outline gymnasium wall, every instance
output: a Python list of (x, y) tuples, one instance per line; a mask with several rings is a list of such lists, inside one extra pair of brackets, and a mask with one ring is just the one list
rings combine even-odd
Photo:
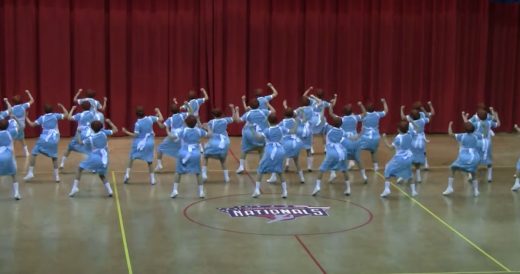
[[(174, 96), (183, 102), (189, 89), (207, 88), (212, 99), (202, 110), (202, 117), (206, 117), (210, 107), (225, 107), (229, 103), (239, 104), (242, 93), (251, 96), (255, 87), (263, 87), (270, 80), (281, 93), (273, 105), (280, 109), (284, 97), (293, 106), (299, 104), (299, 96), (307, 86), (322, 87), (330, 98), (335, 91), (339, 96), (339, 105), (360, 100), (376, 101), (385, 96), (390, 106), (390, 114), (382, 123), (382, 131), (394, 133), (401, 103), (409, 106), (415, 100), (433, 100), (438, 112), (427, 131), (445, 133), (449, 120), (460, 121), (460, 110), (475, 112), (477, 102), (485, 102), (499, 110), (503, 122), (502, 131), (510, 131), (514, 122), (520, 122), (520, 84), (520, 6), (482, 0), (254, 0), (36, 0), (0, 0), (0, 96), (10, 96), (32, 90), (38, 103), (29, 111), (32, 119), (41, 113), (44, 102), (69, 104), (78, 87), (96, 89), (100, 100), (104, 95), (110, 99), (107, 114), (118, 125), (132, 128), (134, 120), (133, 109), (138, 103), (151, 112), (156, 105), (166, 114), (168, 105)], [(71, 135), (73, 127), (67, 121), (61, 125), (63, 135)], [(232, 134), (240, 134), (240, 126), (233, 126)], [(31, 130), (28, 135), (33, 136), (38, 132)]]

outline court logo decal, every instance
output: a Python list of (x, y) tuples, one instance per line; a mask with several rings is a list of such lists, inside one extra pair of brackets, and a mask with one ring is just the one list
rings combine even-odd
[(236, 206), (228, 208), (217, 208), (222, 212), (228, 214), (228, 216), (235, 218), (246, 217), (257, 217), (269, 219), (268, 223), (272, 223), (282, 221), (289, 221), (294, 220), (299, 217), (322, 217), (329, 216), (328, 211), (331, 207), (316, 207), (304, 205), (245, 205), (241, 206)]

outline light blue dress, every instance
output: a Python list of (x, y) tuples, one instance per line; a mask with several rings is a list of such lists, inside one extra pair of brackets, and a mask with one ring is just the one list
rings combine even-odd
[(288, 131), (281, 126), (277, 125), (266, 128), (261, 133), (264, 137), (266, 143), (264, 152), (260, 161), (260, 163), (257, 169), (257, 174), (276, 173), (282, 173), (283, 168), (283, 164), (286, 157), (285, 155), (285, 151), (281, 143), (284, 133)]
[(412, 159), (412, 163), (417, 164), (424, 165), (425, 163), (426, 140), (426, 136), (424, 131), (426, 123), (429, 123), (429, 118), (424, 117), (417, 120), (413, 120), (417, 128), (411, 123), (409, 125), (409, 132), (412, 137), (412, 148), (411, 150), (413, 155)]
[(471, 122), (475, 129), (474, 134), (479, 138), (482, 143), (482, 146), (480, 152), (480, 163), (484, 165), (490, 165), (493, 163), (492, 154), (492, 143), (493, 129), (497, 127), (497, 123), (495, 120), (489, 119), (483, 121), (479, 119), (473, 119)]
[(314, 135), (321, 134), (323, 133), (323, 130), (326, 123), (326, 120), (324, 116), (324, 112), (326, 108), (330, 107), (330, 103), (326, 101), (323, 100), (320, 102), (311, 98), (310, 98), (313, 111), (314, 112), (311, 121), (312, 131)]
[(362, 119), (361, 143), (360, 145), (362, 150), (367, 150), (373, 153), (373, 152), (377, 151), (379, 144), (380, 139), (379, 126), (379, 120), (387, 114), (383, 111), (380, 112), (367, 112), (365, 116)]
[(254, 131), (258, 132), (262, 132), (264, 129), (269, 127), (267, 120), (268, 114), (269, 116), (269, 111), (265, 109), (251, 109), (242, 115), (241, 119), (245, 124), (242, 129), (242, 134), (241, 151), (245, 153), (263, 147), (265, 144), (264, 140), (259, 140), (257, 139)]
[(5, 119), (9, 114), (7, 110), (5, 111), (0, 111), (0, 119)]
[(199, 117), (199, 113), (200, 107), (205, 101), (205, 99), (203, 98), (199, 98), (197, 99), (193, 99), (188, 102), (188, 104), (190, 107), (192, 111), (192, 113), (190, 113), (196, 117)]
[(297, 117), (300, 121), (298, 125), (297, 135), (301, 140), (303, 144), (303, 148), (307, 150), (311, 149), (313, 140), (312, 123), (312, 119), (314, 115), (313, 106), (305, 106), (297, 109), (296, 111)]
[[(158, 151), (162, 153), (171, 157), (176, 157), (177, 154), (181, 146), (181, 142), (179, 140), (175, 140), (167, 136), (163, 139), (162, 143), (158, 147)], [(189, 114), (185, 112), (180, 112), (182, 113), (177, 113), (168, 118), (163, 124), (169, 128), (170, 132), (174, 132), (176, 130), (181, 129), (185, 127), (185, 120), (188, 115)]]
[(413, 155), (411, 150), (413, 140), (412, 136), (408, 133), (404, 134), (400, 133), (394, 139), (392, 144), (396, 150), (395, 154), (389, 162), (385, 165), (384, 175), (386, 179), (393, 177), (400, 178), (404, 180), (409, 180), (412, 176), (412, 161)]
[(32, 150), (31, 154), (35, 156), (41, 154), (51, 158), (57, 158), (58, 149), (58, 145), (60, 138), (60, 134), (58, 126), (58, 121), (64, 119), (64, 115), (57, 113), (50, 113), (40, 116), (35, 122), (35, 124), (40, 125), (42, 129), (42, 131), (37, 142)]
[(284, 148), (287, 158), (294, 158), (298, 156), (300, 152), (303, 147), (303, 144), (299, 137), (296, 135), (297, 123), (296, 119), (292, 118), (285, 118), (280, 124), (284, 129), (284, 134), (282, 140), (282, 144)]
[(461, 134), (455, 134), (455, 138), (459, 143), (459, 153), (457, 159), (452, 163), (451, 168), (471, 173), (474, 173), (476, 170), (480, 161), (480, 151), (482, 147), (482, 143), (480, 139), (474, 134), (463, 133)]
[(360, 154), (361, 150), (360, 143), (360, 139), (351, 139), (358, 135), (357, 130), (357, 125), (361, 120), (361, 116), (352, 114), (351, 115), (343, 116), (342, 119), (342, 125), (341, 127), (344, 133), (344, 137), (341, 143), (346, 150), (347, 154), (347, 160), (353, 160), (359, 163), (360, 159)]
[(145, 116), (144, 118), (138, 119), (134, 126), (134, 135), (132, 146), (130, 153), (130, 158), (133, 160), (142, 160), (148, 163), (152, 163), (154, 155), (154, 137), (153, 124), (157, 122), (158, 117), (154, 116)]
[(90, 103), (90, 110), (92, 113), (94, 118), (92, 119), (94, 120), (102, 122), (102, 123), (104, 127), (105, 123), (104, 115), (100, 110), (102, 109), (102, 105), (98, 100), (91, 98), (81, 98), (83, 99), (78, 99), (77, 102), (79, 105), (84, 102), (86, 101)]
[(75, 136), (71, 140), (68, 146), (68, 151), (74, 151), (85, 154), (88, 153), (88, 148), (83, 144), (78, 143), (77, 139), (79, 135), (79, 137), (83, 141), (90, 135), (92, 131), (90, 125), (93, 120), (94, 122), (94, 116), (91, 111), (87, 110), (76, 114), (72, 116), (72, 119), (78, 123), (78, 124)]
[(25, 127), (26, 112), (30, 105), (29, 103), (23, 103), (25, 104), (20, 104), (13, 106), (12, 107), (12, 113), (13, 117), (10, 118), (16, 118), (20, 124), (20, 128), (18, 130), (17, 135), (13, 137), (16, 140), (20, 140), (24, 139), (25, 135), (24, 133)]
[(206, 144), (204, 150), (204, 155), (207, 157), (216, 157), (220, 159), (224, 159), (228, 152), (230, 141), (227, 131), (227, 126), (233, 122), (233, 120), (230, 116), (226, 118), (219, 118), (213, 119), (208, 122), (208, 126), (211, 130), (212, 134), (210, 138)]
[(332, 171), (332, 170), (336, 171), (338, 170), (345, 171), (346, 165), (346, 158), (347, 154), (345, 149), (341, 143), (344, 135), (344, 131), (340, 128), (334, 127), (328, 124), (326, 124), (323, 129), (325, 133), (326, 139), (325, 153), (325, 157), (320, 167), (320, 172)]
[(109, 159), (108, 152), (108, 146), (107, 148), (108, 139), (107, 137), (113, 134), (112, 130), (104, 130), (104, 129), (96, 133), (94, 133), (84, 140), (85, 144), (89, 149), (88, 155), (86, 159), (80, 163), (80, 168), (87, 170), (92, 171), (100, 175), (106, 175), (108, 166)]
[(258, 97), (257, 99), (259, 103), (259, 107), (257, 108), (264, 110), (268, 110), (268, 108), (267, 103), (271, 101), (273, 99), (272, 95), (267, 95), (269, 96)]
[(17, 132), (12, 129), (8, 129), (0, 131), (0, 176), (11, 176), (16, 175), (17, 169), (16, 162), (14, 157), (13, 148), (13, 139)]
[(207, 135), (206, 131), (202, 129), (198, 128), (193, 128), (185, 127), (176, 131), (171, 133), (179, 138), (182, 144), (180, 149), (177, 155), (176, 168), (176, 172), (179, 174), (200, 174), (201, 172), (200, 157), (201, 159), (200, 146), (200, 142), (203, 137)]

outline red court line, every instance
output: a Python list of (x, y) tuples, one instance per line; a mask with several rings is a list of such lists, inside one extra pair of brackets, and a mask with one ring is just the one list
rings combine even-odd
[[(249, 177), (251, 182), (254, 185), (252, 186), (256, 186), (256, 183), (253, 177), (249, 174), (245, 168), (245, 163), (244, 166), (244, 171), (243, 173)], [(238, 158), (233, 152), (230, 148), (229, 151), (229, 152), (233, 158), (234, 158), (237, 163), (241, 163), (240, 162)], [(261, 189), (260, 191), (262, 193), (263, 193)]]
[[(312, 253), (303, 242), (299, 237), (298, 235), (294, 235), (294, 236), (296, 239), (298, 241), (305, 251), (313, 261), (323, 274), (325, 274), (327, 273), (316, 258), (314, 256)], [(255, 184), (255, 181), (249, 173), (244, 169), (244, 174), (246, 174), (250, 179), (252, 184)], [(239, 160), (230, 148), (229, 151), (233, 158), (239, 163)]]
[(319, 262), (312, 253), (303, 242), (298, 235), (293, 235), (300, 244), (309, 256), (314, 262), (318, 267), (323, 274), (325, 274), (327, 273), (324, 268), (323, 268)]

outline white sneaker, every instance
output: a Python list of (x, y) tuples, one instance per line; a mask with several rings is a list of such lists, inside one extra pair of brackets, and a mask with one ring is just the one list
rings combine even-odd
[(20, 200), (21, 198), (20, 194), (19, 193), (15, 193), (14, 195), (14, 199), (16, 200)]
[(61, 183), (59, 182), (61, 181), (59, 176), (56, 176), (55, 178), (55, 182), (57, 183)]
[(411, 194), (412, 197), (414, 197), (418, 195), (417, 191), (412, 191)]
[(236, 171), (237, 174), (242, 174), (244, 171), (244, 167), (243, 166), (239, 166), (239, 167)]
[(368, 184), (368, 177), (364, 176), (363, 178), (363, 182), (364, 184)]
[(474, 197), (478, 197), (480, 194), (479, 190), (478, 189), (474, 189), (473, 193)]
[(384, 191), (379, 195), (383, 198), (384, 198), (388, 197), (391, 193), (390, 189), (385, 188)]
[(159, 171), (163, 169), (163, 168), (162, 164), (158, 163), (155, 168), (154, 171)]
[(203, 190), (200, 190), (199, 193), (199, 198), (205, 198), (205, 194)]
[(396, 181), (397, 184), (401, 184), (403, 181), (404, 180), (400, 177), (398, 177)]
[(69, 194), (69, 197), (73, 197), (75, 194), (79, 192), (79, 188), (75, 187), (74, 186)]
[(176, 198), (178, 195), (178, 191), (177, 190), (173, 190), (170, 195), (171, 198)]
[(128, 184), (129, 180), (129, 176), (126, 176), (125, 174), (124, 178), (123, 182), (125, 183), (123, 184)]
[(312, 193), (312, 196), (316, 196), (320, 191), (320, 189), (321, 191), (320, 186), (315, 186), (315, 187)]
[(449, 195), (453, 193), (453, 188), (449, 187), (447, 188), (446, 189), (442, 194), (445, 195)]
[(288, 193), (287, 195), (287, 190), (282, 190), (282, 192), (281, 197), (285, 199), (286, 197), (287, 199)]
[(207, 181), (208, 177), (207, 178), (207, 173), (203, 172), (202, 171), (201, 176), (203, 181)]
[(261, 193), (259, 193), (261, 192), (257, 189), (256, 188), (252, 195), (253, 198), (255, 198), (259, 197)]
[(520, 183), (515, 183), (511, 189), (512, 191), (516, 191), (520, 189)]
[(313, 147), (311, 147), (311, 154), (312, 156), (315, 152)]
[(344, 194), (344, 195), (349, 196), (350, 196), (351, 192), (350, 186), (349, 186), (345, 189)]
[(277, 178), (276, 174), (273, 173), (269, 179), (266, 181), (271, 184), (273, 183), (276, 183), (277, 182)]
[(328, 182), (331, 183), (333, 183), (334, 180), (337, 176), (335, 171), (331, 171), (330, 174)]
[(34, 178), (34, 174), (33, 173), (29, 173), (24, 177), (24, 181), (28, 181)]

